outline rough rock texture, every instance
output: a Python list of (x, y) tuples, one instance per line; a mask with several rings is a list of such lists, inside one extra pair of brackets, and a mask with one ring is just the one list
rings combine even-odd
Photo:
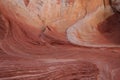
[(111, 0), (111, 5), (114, 11), (117, 12), (115, 11), (120, 12), (120, 0)]
[[(0, 0), (0, 80), (119, 80), (120, 78), (120, 36), (119, 31), (120, 27), (119, 0), (112, 0), (112, 2), (108, 0)], [(87, 47), (81, 47), (85, 45)], [(94, 47), (100, 47), (98, 48), (92, 48)]]

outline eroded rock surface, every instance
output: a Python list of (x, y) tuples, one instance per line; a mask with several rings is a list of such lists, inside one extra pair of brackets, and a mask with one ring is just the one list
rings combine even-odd
[[(120, 49), (119, 50), (120, 44), (119, 26), (120, 22), (119, 6), (119, 0), (112, 0), (112, 2), (108, 0), (0, 0), (0, 80), (119, 80), (120, 78)], [(85, 45), (87, 47), (81, 47)], [(98, 48), (92, 48), (94, 47), (100, 47)]]

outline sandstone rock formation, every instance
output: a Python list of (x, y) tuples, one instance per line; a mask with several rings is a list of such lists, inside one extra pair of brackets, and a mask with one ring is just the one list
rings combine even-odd
[[(58, 80), (119, 80), (120, 78), (120, 49), (119, 50), (120, 44), (120, 36), (119, 32), (120, 18), (120, 4), (119, 0), (62, 0), (0, 0), (0, 62), (1, 60), (0, 67), (0, 80)], [(98, 46), (100, 48), (94, 48)]]

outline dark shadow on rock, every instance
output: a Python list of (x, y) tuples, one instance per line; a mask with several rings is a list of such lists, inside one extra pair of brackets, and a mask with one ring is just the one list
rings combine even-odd
[(25, 5), (28, 6), (28, 5), (30, 1), (31, 0), (24, 0)]
[(119, 13), (115, 13), (115, 14), (106, 19), (105, 21), (99, 24), (98, 29), (103, 36), (108, 39), (111, 43), (119, 45), (120, 43), (120, 14)]

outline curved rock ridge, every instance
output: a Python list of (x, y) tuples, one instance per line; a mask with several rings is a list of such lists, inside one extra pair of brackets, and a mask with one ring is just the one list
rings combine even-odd
[[(15, 41), (19, 42), (17, 43), (22, 43), (18, 41), (23, 39), (20, 38), (26, 38), (26, 40), (29, 40), (35, 44), (49, 44), (53, 43), (57, 41), (59, 44), (66, 43), (70, 42), (76, 45), (94, 47), (119, 47), (119, 45), (117, 45), (113, 42), (109, 41), (109, 39), (104, 36), (98, 29), (98, 24), (103, 22), (110, 16), (114, 14), (109, 4), (109, 0), (89, 0), (91, 1), (84, 0), (86, 1), (78, 0), (20, 0), (22, 1), (16, 0), (13, 1), (9, 0), (7, 1), (1, 0), (0, 3), (1, 20), (3, 16), (5, 22), (2, 21), (1, 28), (2, 26), (4, 22), (5, 24), (8, 27), (4, 27), (5, 29), (0, 33), (6, 33), (8, 30), (7, 28), (9, 27), (9, 33), (17, 33), (10, 36), (14, 35), (19, 36), (20, 39)], [(28, 37), (20, 37), (20, 35), (23, 35)], [(5, 34), (4, 34), (1, 37), (2, 39)], [(14, 31), (19, 31), (17, 32), (12, 32)], [(9, 16), (8, 14), (9, 12)]]

